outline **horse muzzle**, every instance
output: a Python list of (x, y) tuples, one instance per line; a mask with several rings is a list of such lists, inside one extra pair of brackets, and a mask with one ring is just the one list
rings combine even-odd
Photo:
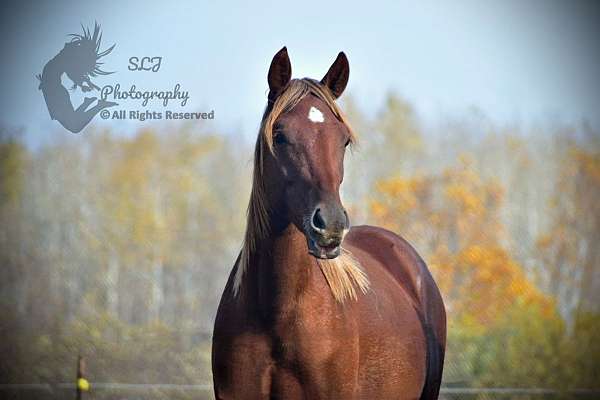
[(347, 213), (341, 205), (337, 204), (320, 204), (314, 210), (310, 220), (310, 226), (307, 227), (308, 233), (306, 231), (309, 253), (318, 258), (325, 259), (333, 259), (340, 255), (343, 238), (349, 227), (349, 219)]
[(331, 259), (335, 258), (340, 255), (341, 251), (341, 239), (332, 239), (324, 241), (324, 240), (318, 238), (314, 238), (310, 233), (307, 237), (309, 253), (318, 258), (323, 259)]

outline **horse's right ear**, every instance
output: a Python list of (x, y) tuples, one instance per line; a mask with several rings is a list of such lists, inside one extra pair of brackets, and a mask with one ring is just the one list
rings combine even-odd
[(268, 96), (269, 102), (274, 102), (276, 99), (291, 80), (291, 65), (286, 47), (284, 47), (273, 57), (268, 74), (269, 94)]

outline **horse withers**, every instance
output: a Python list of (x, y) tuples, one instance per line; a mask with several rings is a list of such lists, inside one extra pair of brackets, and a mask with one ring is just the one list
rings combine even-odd
[(343, 177), (343, 163), (346, 147), (355, 143), (355, 136), (335, 101), (345, 89), (349, 76), (349, 66), (345, 54), (341, 52), (322, 80), (291, 79), (291, 66), (287, 51), (285, 47), (274, 56), (268, 73), (269, 95), (255, 148), (253, 178), (244, 243), (225, 288), (216, 317), (213, 339), (212, 366), (216, 399), (435, 399), (438, 395), (443, 365), (446, 335), (446, 321), (444, 305), (438, 289), (426, 265), (409, 243), (392, 232), (372, 226), (350, 227), (349, 219), (340, 199), (339, 190)]

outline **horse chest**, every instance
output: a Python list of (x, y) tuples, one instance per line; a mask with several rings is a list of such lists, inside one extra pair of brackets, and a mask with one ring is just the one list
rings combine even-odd
[(344, 317), (339, 311), (335, 304), (331, 304), (327, 301), (311, 299), (301, 299), (293, 309), (278, 316), (274, 325), (274, 343), (280, 347), (273, 353), (280, 357), (282, 361), (293, 363), (298, 362), (321, 362), (330, 359), (340, 346), (340, 340), (352, 335), (352, 331)]
[(358, 336), (356, 330), (334, 302), (330, 303), (325, 299), (316, 300), (309, 297), (299, 300), (294, 309), (278, 316), (273, 330), (272, 347), (273, 366), (271, 370), (271, 394), (276, 398), (352, 398), (355, 388), (358, 365)]

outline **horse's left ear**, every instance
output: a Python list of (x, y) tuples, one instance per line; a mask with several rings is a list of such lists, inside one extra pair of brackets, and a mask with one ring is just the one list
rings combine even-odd
[(336, 99), (343, 93), (347, 85), (349, 77), (349, 65), (348, 60), (344, 52), (340, 52), (331, 67), (320, 82), (329, 88)]

